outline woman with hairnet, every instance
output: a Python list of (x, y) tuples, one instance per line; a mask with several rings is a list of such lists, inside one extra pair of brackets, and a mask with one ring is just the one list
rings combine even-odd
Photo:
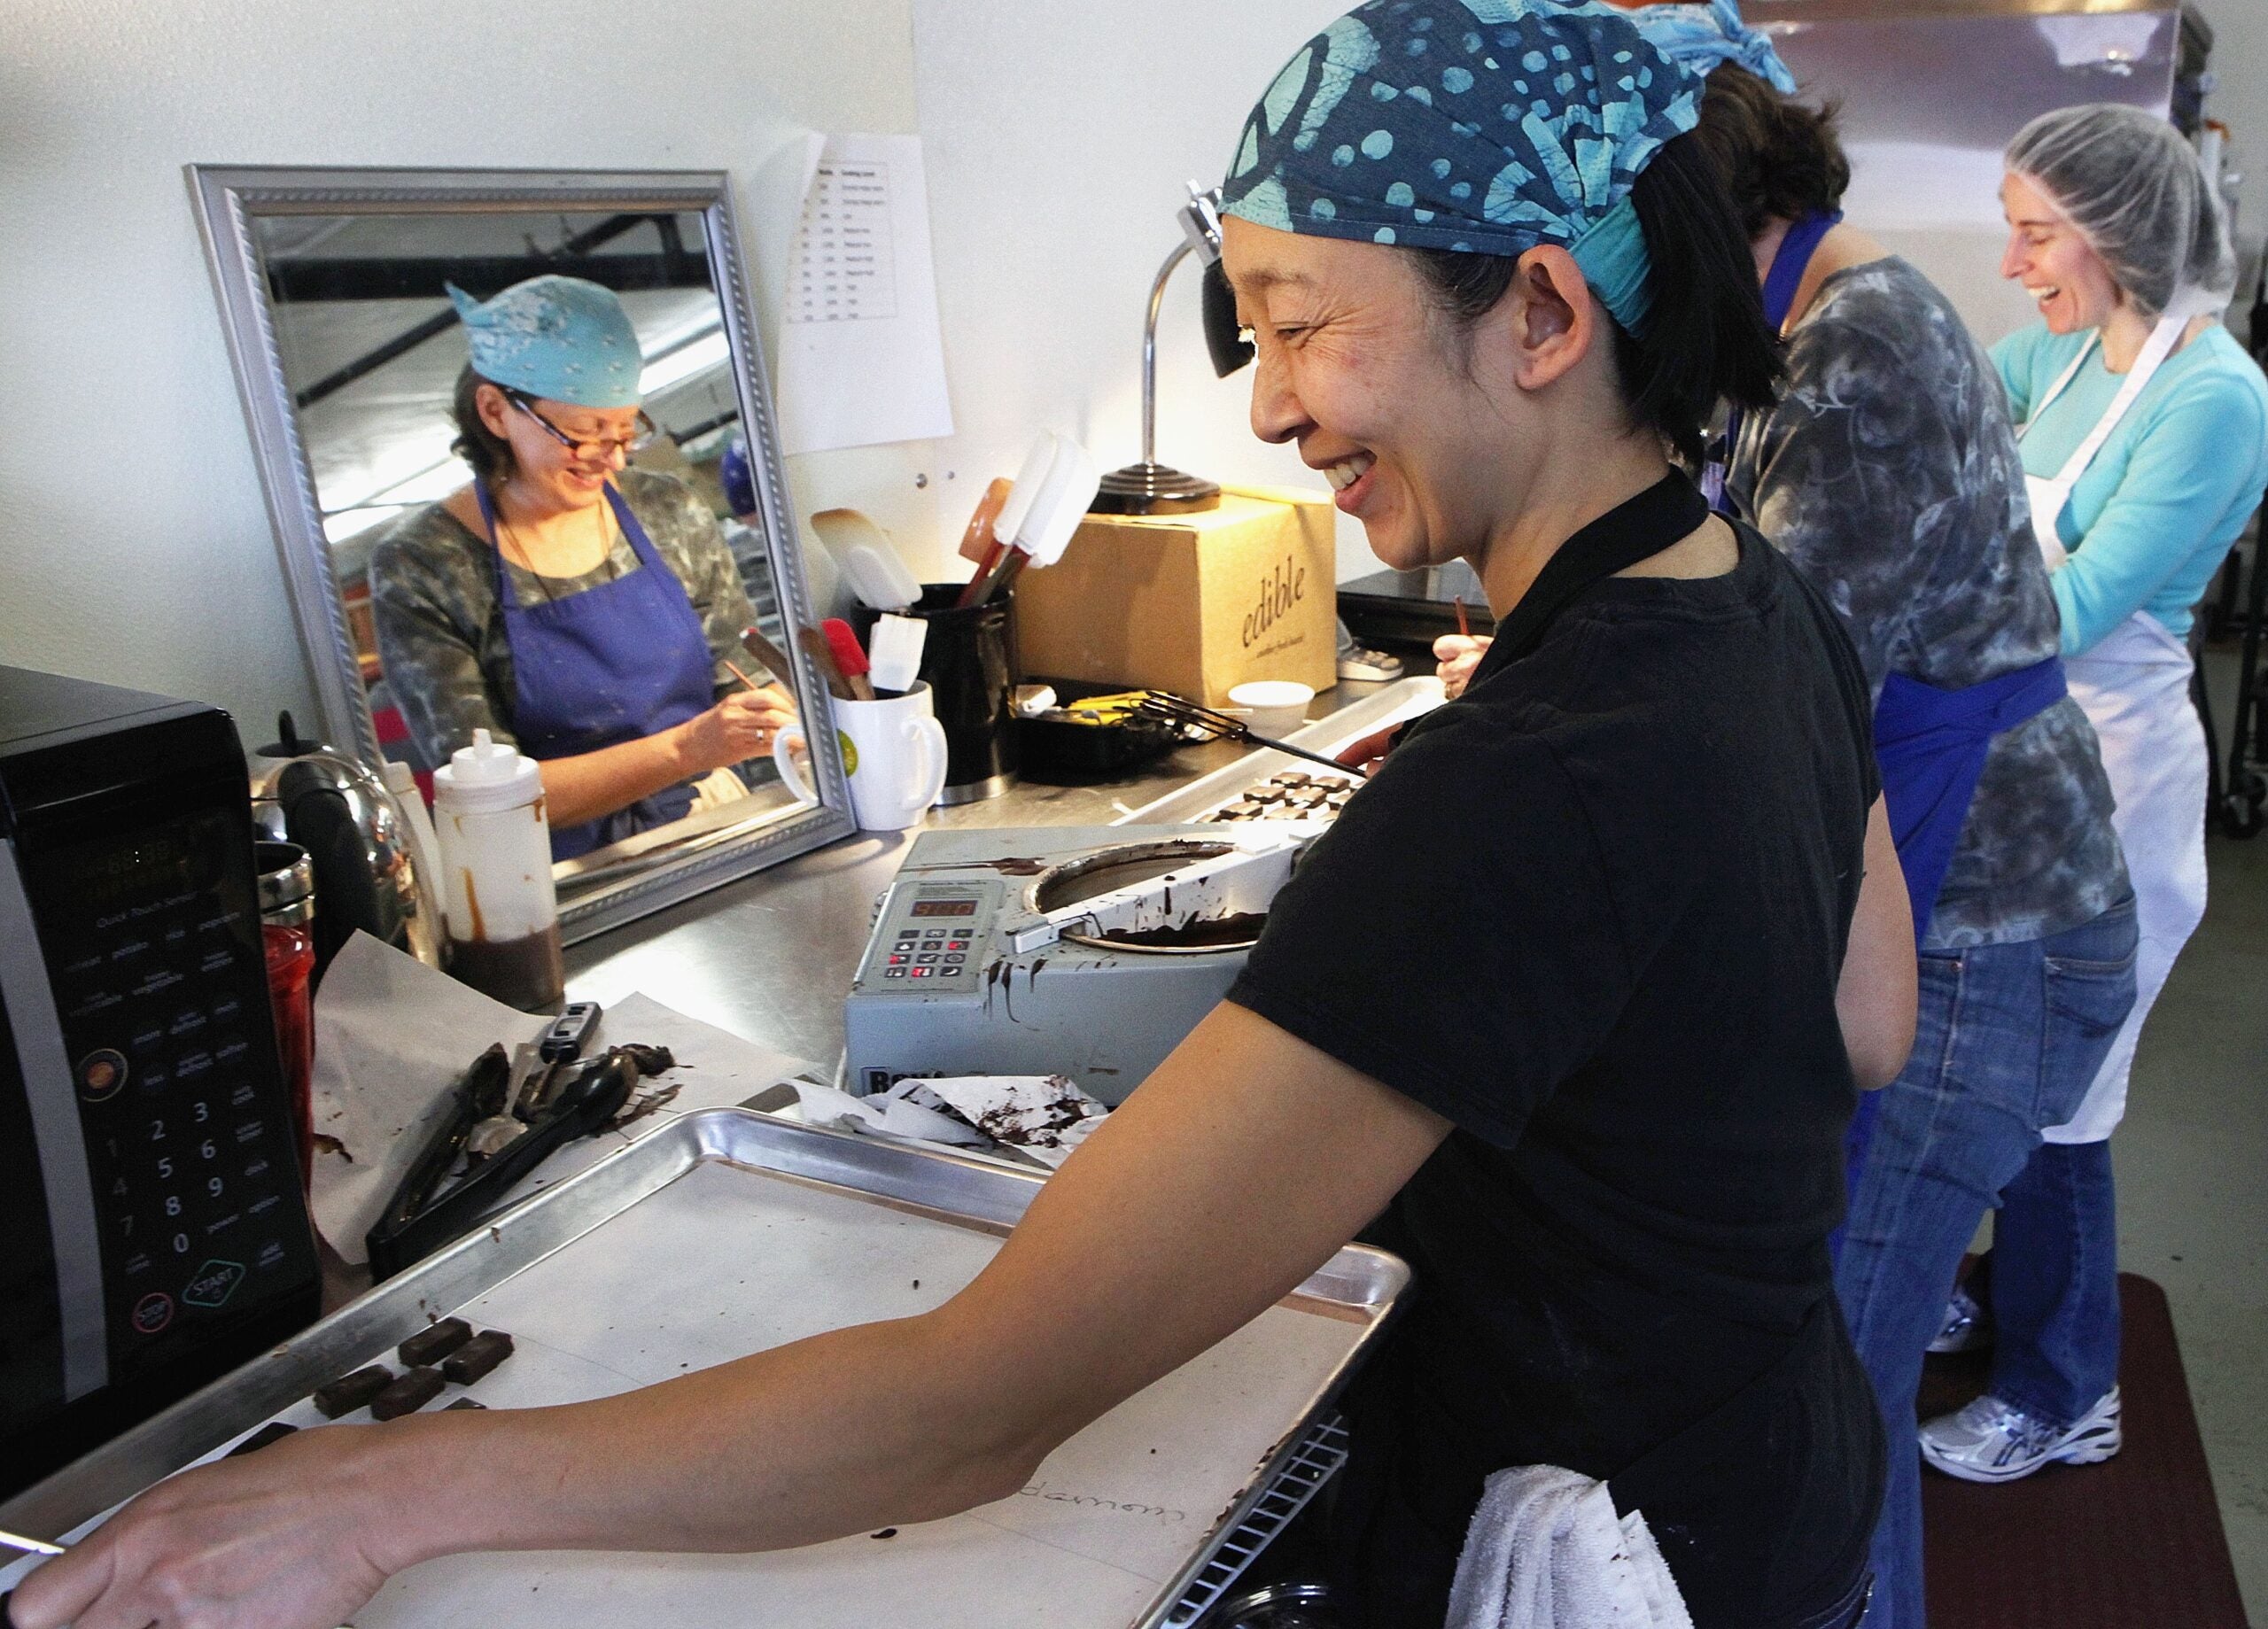
[(1987, 1292), (1955, 1298), (1938, 1346), (1944, 1350), (1998, 1341), (1990, 1393), (1921, 1429), (1923, 1459), (1943, 1471), (1976, 1482), (2011, 1481), (2050, 1462), (2095, 1463), (2121, 1447), (2114, 1190), (2107, 1141), (2122, 1117), (2136, 1039), (2149, 1008), (2205, 908), (2208, 753), (2190, 695), (2192, 609), (2260, 500), (2268, 475), (2268, 380), (2218, 321), (2236, 276), (2222, 211), (2189, 146), (2162, 120), (2129, 106), (2090, 105), (2058, 111), (2030, 123), (2008, 146), (2001, 196), (2011, 234), (2001, 270), (2036, 298), (2042, 319), (1996, 346), (1994, 356), (2019, 421), (2036, 535), (2051, 570), (2070, 685), (2097, 728), (2139, 907), (2138, 999), (2074, 1119), (2056, 1128), (2000, 1200)]

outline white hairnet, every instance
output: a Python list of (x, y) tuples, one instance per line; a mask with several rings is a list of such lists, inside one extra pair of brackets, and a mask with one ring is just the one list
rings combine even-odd
[(2187, 142), (2164, 120), (2134, 106), (2098, 104), (2063, 108), (2034, 120), (2020, 131), (2005, 151), (2006, 167), (2032, 182), (2101, 257), (2122, 288), (2149, 314), (2187, 316), (2221, 311), (2233, 294), (2238, 272), (2223, 210)]

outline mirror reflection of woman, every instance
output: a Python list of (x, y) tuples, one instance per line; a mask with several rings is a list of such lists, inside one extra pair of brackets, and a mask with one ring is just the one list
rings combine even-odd
[(387, 683), (426, 762), (439, 765), (484, 727), (540, 761), (555, 859), (572, 858), (747, 791), (731, 766), (767, 755), (795, 707), (778, 683), (744, 684), (732, 669), (759, 677), (739, 632), (757, 620), (714, 515), (682, 482), (627, 463), (655, 431), (640, 406), (641, 348), (627, 314), (611, 291), (581, 279), (548, 275), (514, 285), (483, 305), (451, 287), (472, 352), (455, 393), (456, 449), (475, 474), (468, 486), (394, 523), (376, 548), (370, 572), (377, 640)]

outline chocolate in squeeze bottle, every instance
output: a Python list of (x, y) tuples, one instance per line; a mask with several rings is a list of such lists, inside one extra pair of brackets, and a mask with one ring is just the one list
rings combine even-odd
[(526, 1012), (555, 1007), (563, 996), (563, 971), (544, 793), (538, 764), (482, 729), (434, 775), (434, 814), (446, 884), (447, 967), (454, 976), (504, 1004)]

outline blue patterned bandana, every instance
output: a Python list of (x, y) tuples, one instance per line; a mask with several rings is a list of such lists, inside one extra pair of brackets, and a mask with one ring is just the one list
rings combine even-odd
[(639, 406), (642, 359), (637, 335), (619, 299), (611, 291), (593, 282), (558, 275), (544, 275), (513, 285), (483, 304), (452, 284), (444, 285), (466, 330), (473, 370), (483, 378), (534, 397), (586, 407), (610, 409)]
[(1667, 59), (1621, 12), (1594, 0), (1369, 0), (1319, 35), (1289, 63), (1247, 123), (1223, 193), (1223, 213), (1278, 230), (1407, 246), (1515, 256), (1547, 242), (1568, 248), (1596, 292), (1626, 330), (1635, 332), (1651, 304), (1646, 250), (1629, 193), (1636, 176), (1665, 143), (1697, 125), (1702, 79)]
[(1744, 24), (1735, 0), (1711, 0), (1710, 4), (1651, 4), (1631, 13), (1637, 27), (1669, 58), (1704, 77), (1725, 61), (1734, 62), (1785, 95), (1796, 95), (1798, 83), (1766, 33)]

